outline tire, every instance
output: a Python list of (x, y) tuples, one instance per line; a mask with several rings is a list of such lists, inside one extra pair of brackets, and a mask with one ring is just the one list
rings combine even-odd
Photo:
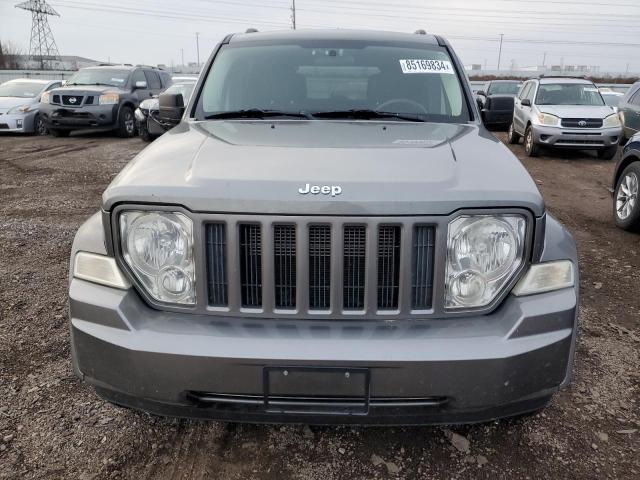
[(136, 122), (134, 114), (132, 109), (127, 106), (123, 106), (120, 110), (118, 115), (117, 130), (117, 135), (122, 138), (130, 138), (136, 135)]
[(617, 145), (614, 145), (601, 150), (597, 150), (597, 155), (599, 159), (611, 160), (615, 157), (617, 153), (618, 147)]
[(640, 198), (637, 197), (640, 193), (640, 162), (637, 161), (630, 164), (621, 174), (614, 191), (613, 202), (614, 223), (620, 228), (630, 231), (640, 231)]
[(533, 134), (531, 126), (528, 126), (525, 132), (524, 142), (525, 146), (525, 153), (530, 157), (535, 157), (539, 155), (541, 149), (540, 145), (536, 143), (533, 137)]
[(42, 118), (39, 114), (36, 114), (34, 118), (34, 134), (40, 136), (48, 135), (49, 133), (48, 126), (47, 128), (46, 124)]
[(49, 129), (49, 132), (52, 136), (57, 137), (67, 137), (70, 135), (71, 131), (69, 130), (53, 129)]
[(514, 128), (513, 123), (511, 123), (508, 128), (508, 130), (507, 139), (509, 144), (518, 144), (520, 140), (521, 136), (516, 132)]
[(139, 124), (138, 127), (139, 134), (142, 139), (147, 142), (152, 142), (155, 138), (155, 136), (151, 135), (148, 130), (145, 124)]

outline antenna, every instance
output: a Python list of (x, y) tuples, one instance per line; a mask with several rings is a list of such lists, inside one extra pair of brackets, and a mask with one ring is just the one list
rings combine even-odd
[(41, 69), (44, 69), (45, 61), (60, 60), (60, 55), (48, 22), (47, 16), (60, 16), (52, 7), (47, 4), (45, 0), (30, 0), (15, 5), (15, 7), (32, 12), (32, 20), (30, 44), (29, 55), (30, 60), (35, 60), (40, 62)]

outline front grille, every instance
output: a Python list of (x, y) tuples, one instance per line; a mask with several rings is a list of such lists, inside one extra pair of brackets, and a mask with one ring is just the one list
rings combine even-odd
[(295, 308), (296, 304), (296, 236), (295, 226), (291, 225), (276, 225), (274, 228), (274, 240), (273, 244), (274, 256), (275, 296), (275, 306), (278, 308)]
[(330, 292), (331, 270), (331, 227), (328, 225), (313, 225), (309, 227), (309, 308), (312, 310), (328, 310), (330, 306), (331, 293)]
[(377, 304), (379, 309), (383, 310), (396, 309), (398, 306), (400, 255), (399, 256), (400, 244), (400, 227), (396, 226), (382, 226), (379, 228), (378, 241), (378, 271)]
[(254, 308), (259, 308), (262, 304), (262, 257), (261, 234), (260, 225), (248, 224), (240, 225), (240, 257), (241, 299), (243, 307)]
[(344, 230), (344, 242), (343, 246), (344, 256), (343, 289), (343, 307), (347, 310), (360, 310), (364, 308), (366, 263), (365, 255), (366, 249), (366, 226), (347, 226)]
[(94, 102), (94, 96), (87, 96), (85, 101), (85, 105), (92, 105)]
[(56, 104), (60, 104), (61, 103), (60, 96), (59, 94), (55, 94), (57, 95), (53, 95), (52, 103)]
[(604, 145), (604, 141), (600, 140), (584, 140), (564, 139), (560, 139), (556, 141), (557, 146), (558, 144), (581, 145)]
[[(601, 128), (603, 125), (603, 119), (573, 118), (562, 118), (561, 123), (562, 127), (573, 128)], [(581, 122), (585, 122), (582, 125)]]
[(62, 95), (62, 103), (63, 105), (72, 106), (79, 106), (82, 104), (83, 96), (73, 95)]
[(296, 313), (300, 317), (378, 315), (392, 316), (416, 312), (426, 314), (432, 307), (435, 254), (435, 227), (401, 220), (394, 224), (393, 218), (382, 221), (367, 218), (350, 220), (313, 218), (285, 217), (257, 217), (221, 216), (204, 224), (208, 307), (222, 308), (231, 314), (244, 315)]

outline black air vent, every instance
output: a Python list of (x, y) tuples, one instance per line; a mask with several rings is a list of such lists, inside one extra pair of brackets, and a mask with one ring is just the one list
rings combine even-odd
[(412, 308), (418, 310), (423, 310), (430, 309), (432, 304), (434, 261), (434, 251), (435, 233), (433, 227), (420, 225), (415, 227), (414, 231), (413, 248), (412, 294)]
[(377, 305), (379, 309), (383, 310), (398, 309), (399, 281), (400, 257), (400, 237), (401, 235), (399, 226), (380, 226), (378, 234), (378, 243), (377, 274), (378, 281), (377, 292)]
[(366, 226), (346, 226), (344, 229), (344, 244), (343, 248), (344, 256), (343, 289), (343, 307), (347, 310), (364, 310), (366, 263)]
[(251, 224), (242, 224), (239, 231), (240, 237), (240, 256), (241, 298), (242, 306), (249, 308), (258, 308), (262, 306), (262, 257), (261, 234), (260, 226)]
[(206, 228), (206, 250), (208, 275), (209, 299), (209, 305), (214, 306), (226, 306), (228, 302), (228, 287), (226, 253), (226, 228), (224, 224), (220, 223), (208, 224)]
[(331, 247), (331, 229), (329, 225), (313, 225), (309, 229), (309, 305), (311, 310), (328, 310), (330, 307)]
[(274, 228), (274, 269), (275, 291), (275, 304), (276, 308), (295, 308), (296, 304), (296, 233), (294, 225), (276, 225)]

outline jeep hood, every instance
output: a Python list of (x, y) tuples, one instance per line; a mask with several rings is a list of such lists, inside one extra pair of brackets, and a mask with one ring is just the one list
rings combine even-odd
[[(530, 209), (537, 217), (545, 212), (542, 197), (528, 173), (508, 149), (493, 136), (477, 125), (462, 125), (406, 122), (292, 121), (226, 121), (184, 122), (150, 145), (123, 169), (103, 195), (103, 209), (109, 210), (118, 203), (153, 203), (181, 205), (193, 211), (277, 214), (326, 215), (445, 215), (462, 208), (519, 207)], [(341, 186), (341, 195), (300, 194), (298, 190), (306, 185)]]
[(574, 105), (538, 105), (538, 107), (541, 112), (551, 114), (561, 118), (604, 118), (615, 113), (615, 110), (609, 106), (596, 106)]

